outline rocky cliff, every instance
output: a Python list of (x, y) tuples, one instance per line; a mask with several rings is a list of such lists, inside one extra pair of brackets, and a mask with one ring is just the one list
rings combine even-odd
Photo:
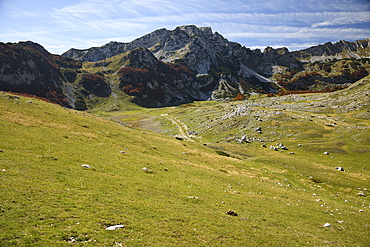
[(62, 83), (66, 80), (62, 73), (58, 62), (64, 62), (65, 66), (69, 63), (75, 65), (77, 62), (69, 58), (53, 56), (38, 44), (31, 42), (22, 42), (14, 44), (8, 43), (9, 44), (0, 43), (0, 89), (37, 95), (37, 96), (44, 97), (57, 103), (64, 104), (63, 100), (64, 98), (62, 87)]

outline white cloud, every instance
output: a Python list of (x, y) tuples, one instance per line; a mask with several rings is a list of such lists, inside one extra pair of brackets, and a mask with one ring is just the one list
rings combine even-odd
[(319, 22), (316, 23), (312, 25), (313, 28), (325, 26), (331, 26), (346, 25), (350, 24), (351, 25), (356, 24), (369, 23), (370, 21), (370, 13), (368, 12), (355, 12), (357, 13), (349, 12), (340, 12), (334, 14), (336, 15), (332, 15), (332, 18)]
[[(333, 0), (329, 1), (313, 0), (298, 1), (294, 0), (232, 0), (228, 1), (220, 0), (209, 1), (203, 0), (108, 0), (82, 0), (78, 1), (68, 0), (63, 7), (57, 7), (31, 12), (21, 6), (17, 6), (7, 13), (8, 19), (1, 17), (2, 12), (0, 8), (0, 39), (5, 40), (28, 39), (37, 41), (56, 52), (60, 53), (72, 47), (79, 48), (87, 48), (91, 46), (100, 46), (112, 40), (128, 42), (147, 33), (159, 28), (172, 29), (179, 25), (194, 24), (200, 26), (210, 26), (231, 41), (235, 41), (252, 48), (267, 45), (275, 47), (281, 45), (293, 47), (298, 47), (302, 44), (314, 44), (343, 39), (351, 40), (364, 38), (370, 35), (370, 4), (363, 0)], [(4, 0), (10, 6), (13, 0)], [(64, 50), (59, 44), (65, 44)], [(67, 6), (71, 2), (76, 4)]]

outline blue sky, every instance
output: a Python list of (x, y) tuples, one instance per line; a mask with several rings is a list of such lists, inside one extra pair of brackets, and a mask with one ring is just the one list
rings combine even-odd
[(330, 41), (335, 42), (341, 40), (351, 41), (370, 37), (370, 0), (241, 0), (133, 0), (0, 0), (0, 42), (14, 42), (31, 40), (42, 45), (51, 53), (60, 54), (71, 48), (85, 49), (94, 46), (100, 46), (112, 41), (129, 42), (159, 28), (166, 28), (171, 30), (178, 26), (193, 24), (200, 27), (208, 26), (221, 34), (230, 41), (234, 41), (252, 49), (258, 48), (262, 49), (267, 46), (278, 47), (286, 47), (290, 50), (296, 50), (305, 48)]

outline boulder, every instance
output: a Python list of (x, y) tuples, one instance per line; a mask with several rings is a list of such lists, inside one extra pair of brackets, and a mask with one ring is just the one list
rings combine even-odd
[(336, 170), (345, 172), (344, 168), (342, 167), (335, 167)]
[(122, 228), (124, 228), (124, 225), (122, 224), (118, 224), (120, 225), (115, 225), (107, 227), (105, 230), (116, 230)]
[(361, 191), (357, 194), (360, 196), (365, 196), (365, 193), (362, 191)]
[(233, 216), (238, 216), (238, 214), (236, 212), (232, 210), (228, 210), (227, 212), (226, 210), (226, 214)]

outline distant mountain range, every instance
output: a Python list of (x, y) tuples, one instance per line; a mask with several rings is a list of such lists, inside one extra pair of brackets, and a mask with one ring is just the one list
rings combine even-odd
[(31, 42), (9, 43), (0, 43), (0, 90), (12, 91), (33, 94), (47, 98), (65, 106), (82, 110), (93, 106), (92, 102), (95, 97), (106, 98), (118, 92), (123, 92), (132, 97), (133, 102), (146, 107), (153, 107), (173, 105), (199, 100), (224, 100), (243, 99), (252, 94), (259, 93), (273, 94), (280, 92), (303, 91), (322, 91), (335, 90), (346, 87), (370, 73), (370, 38), (353, 42), (341, 41), (334, 44), (330, 42), (298, 51), (289, 52), (287, 48), (274, 49), (268, 46), (265, 50), (252, 50), (234, 42), (230, 42), (221, 35), (207, 27), (199, 28), (191, 25), (178, 27), (174, 30), (160, 29), (143, 36), (129, 43), (111, 42), (103, 46), (84, 50), (70, 49), (60, 56), (51, 54), (38, 44)]

